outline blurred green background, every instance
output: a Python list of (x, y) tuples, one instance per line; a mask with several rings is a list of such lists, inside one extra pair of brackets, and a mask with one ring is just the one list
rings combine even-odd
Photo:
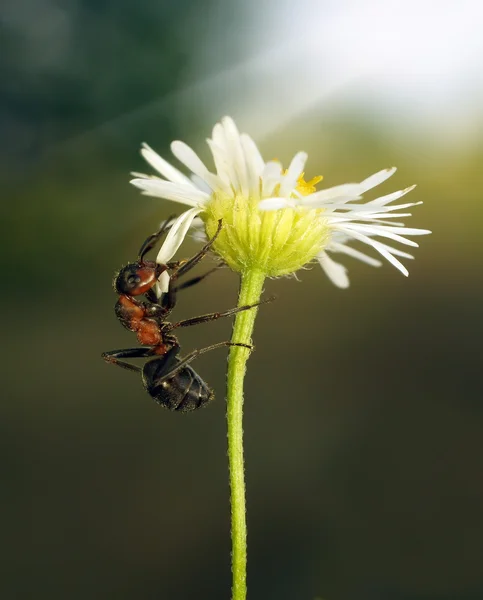
[[(260, 310), (246, 385), (245, 421), (249, 536), (249, 592), (251, 600), (355, 600), (472, 600), (483, 597), (482, 203), (483, 175), (482, 47), (474, 29), (483, 17), (478, 3), (394, 2), (316, 2), (255, 4), (217, 0), (168, 2), (8, 0), (2, 15), (1, 175), (2, 191), (2, 388), (1, 419), (2, 469), (2, 599), (227, 599), (230, 593), (230, 553), (224, 393), (226, 354), (222, 349), (200, 358), (195, 367), (217, 392), (217, 400), (204, 411), (185, 416), (165, 412), (147, 396), (138, 377), (103, 364), (101, 351), (131, 346), (134, 338), (116, 322), (111, 281), (115, 270), (135, 256), (141, 241), (180, 205), (142, 196), (127, 184), (130, 170), (146, 170), (137, 151), (144, 140), (169, 159), (169, 141), (182, 138), (208, 159), (204, 141), (216, 120), (228, 113), (258, 142), (264, 156), (288, 162), (297, 150), (309, 151), (308, 177), (323, 173), (326, 186), (359, 180), (380, 169), (397, 164), (399, 171), (381, 190), (381, 194), (418, 183), (410, 201), (422, 200), (408, 226), (432, 229), (433, 235), (422, 238), (407, 280), (388, 264), (377, 270), (347, 259), (352, 287), (344, 292), (333, 287), (316, 265), (293, 278), (267, 282), (266, 294), (276, 293), (278, 301)], [(235, 305), (238, 277), (224, 270), (180, 297), (176, 315), (183, 318)], [(230, 321), (188, 329), (180, 336), (185, 350), (230, 338)], [(183, 257), (192, 254), (198, 246), (192, 240), (183, 245)]]

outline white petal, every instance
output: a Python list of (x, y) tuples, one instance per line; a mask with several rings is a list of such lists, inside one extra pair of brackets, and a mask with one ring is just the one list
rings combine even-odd
[(235, 190), (240, 191), (244, 196), (248, 196), (249, 188), (245, 158), (240, 138), (240, 135), (235, 123), (230, 117), (223, 117), (222, 122), (224, 130), (226, 145), (229, 150), (229, 157), (233, 165), (236, 179), (233, 181)]
[(144, 159), (156, 170), (164, 177), (171, 182), (176, 183), (186, 184), (190, 186), (194, 186), (191, 180), (177, 169), (170, 164), (160, 156), (149, 146), (145, 142), (142, 145), (141, 153)]
[(159, 277), (155, 287), (155, 292), (158, 298), (160, 298), (162, 294), (168, 292), (169, 288), (169, 284), (170, 280), (169, 275), (167, 271), (163, 271)]
[(194, 241), (206, 243), (208, 241), (203, 220), (199, 217), (194, 217), (196, 218), (192, 221), (191, 228), (191, 239), (196, 240)]
[(400, 271), (407, 277), (409, 273), (402, 263), (395, 258), (388, 250), (386, 245), (378, 242), (363, 234), (356, 231), (352, 231), (351, 233), (354, 238), (359, 240), (373, 247), (385, 258), (391, 263)]
[(133, 178), (149, 179), (151, 178), (155, 179), (159, 179), (159, 177), (148, 174), (147, 174), (140, 172), (131, 171), (130, 174), (131, 174)]
[(297, 200), (286, 198), (275, 197), (271, 198), (263, 199), (258, 205), (259, 210), (267, 211), (276, 210), (284, 208), (294, 208), (298, 206)]
[(312, 207), (322, 206), (329, 201), (341, 203), (352, 200), (356, 200), (360, 198), (362, 191), (360, 184), (354, 183), (350, 183), (332, 187), (318, 191), (306, 197), (306, 204)]
[(220, 182), (218, 177), (212, 173), (210, 173), (204, 164), (195, 152), (186, 144), (180, 141), (173, 141), (171, 144), (171, 150), (175, 157), (189, 169), (203, 180), (214, 191), (220, 188)]
[(378, 242), (379, 246), (383, 247), (392, 254), (398, 256), (409, 259), (414, 259), (414, 256), (410, 254), (400, 250), (396, 248), (394, 248), (379, 241)]
[(384, 223), (392, 227), (392, 226), (396, 225), (400, 226), (404, 226), (404, 224), (397, 224), (393, 222), (384, 220), (396, 218), (408, 217), (412, 216), (412, 213), (394, 213), (390, 214), (380, 213), (376, 213), (366, 215), (360, 219), (366, 221), (371, 221), (379, 223)]
[(194, 219), (203, 209), (196, 207), (185, 212), (176, 219), (170, 229), (163, 244), (160, 249), (157, 256), (156, 261), (159, 264), (165, 264), (170, 261), (183, 241)]
[(408, 270), (404, 266), (400, 261), (396, 259), (393, 255), (377, 242), (374, 241), (374, 248), (379, 251), (382, 256), (383, 256), (404, 275), (407, 277), (409, 274)]
[(393, 175), (397, 171), (396, 166), (391, 168), (382, 170), (372, 175), (361, 182), (360, 184), (363, 193), (379, 185)]
[(240, 138), (245, 151), (246, 156), (250, 154), (250, 163), (254, 166), (254, 170), (257, 176), (257, 177), (261, 177), (265, 164), (262, 156), (256, 144), (251, 137), (246, 134), (241, 134)]
[(194, 229), (192, 234), (191, 237), (194, 241), (201, 243), (205, 243), (209, 240), (204, 230), (196, 228), (197, 229)]
[(275, 186), (281, 182), (282, 174), (282, 168), (281, 164), (277, 161), (270, 161), (265, 164), (262, 176), (262, 196), (265, 197), (269, 196), (273, 193)]
[(391, 229), (395, 227), (399, 228), (404, 227), (404, 223), (395, 222), (387, 219), (407, 217), (412, 215), (409, 213), (398, 213), (386, 215), (382, 214), (374, 214), (359, 213), (355, 211), (347, 213), (338, 213), (334, 212), (323, 215), (332, 223), (353, 223), (362, 222), (358, 224), (388, 225)]
[(210, 195), (197, 189), (193, 186), (189, 186), (182, 184), (176, 184), (157, 178), (153, 178), (145, 179), (137, 178), (130, 181), (131, 184), (142, 190), (145, 195), (163, 198), (192, 206), (197, 206), (206, 202), (210, 197)]
[(367, 203), (374, 206), (383, 206), (403, 196), (411, 191), (417, 186), (413, 185), (406, 188), (378, 198)]
[(404, 228), (400, 228), (388, 227), (380, 225), (370, 225), (355, 223), (345, 223), (338, 226), (341, 230), (351, 232), (357, 231), (363, 233), (371, 234), (375, 236), (385, 237), (409, 246), (418, 247), (417, 243), (399, 235), (394, 231), (403, 231)]
[[(410, 259), (414, 259), (414, 256), (408, 253), (378, 241), (378, 245), (384, 248), (394, 255)], [(334, 231), (332, 234), (332, 238), (335, 243), (345, 244), (349, 241), (354, 239), (353, 235), (349, 235), (340, 231)], [(371, 238), (374, 234), (367, 234), (366, 237)]]
[[(407, 235), (425, 235), (433, 233), (429, 230), (416, 228), (411, 228), (403, 227), (397, 230), (401, 233), (405, 233)], [(380, 229), (387, 231), (391, 231), (393, 227), (389, 226), (381, 226)]]
[(336, 286), (343, 289), (348, 288), (350, 283), (347, 274), (347, 268), (340, 264), (336, 262), (329, 257), (325, 251), (316, 256), (321, 266), (327, 275)]
[(207, 142), (213, 155), (214, 160), (218, 176), (223, 182), (224, 186), (224, 191), (228, 194), (232, 194), (238, 187), (238, 179), (235, 167), (235, 160), (232, 154), (232, 150), (225, 134), (225, 129), (222, 123), (217, 123), (213, 129), (212, 140), (208, 139)]
[(194, 228), (204, 228), (204, 224), (203, 220), (199, 217), (196, 217), (192, 222), (191, 227)]
[(323, 206), (328, 210), (330, 209), (337, 210), (345, 210), (352, 211), (355, 213), (368, 213), (369, 215), (384, 214), (406, 208), (423, 204), (420, 200), (419, 202), (400, 204), (402, 205), (384, 206), (378, 206), (368, 202), (364, 204), (346, 204), (340, 205), (336, 204)]
[(382, 262), (367, 255), (349, 246), (341, 243), (333, 242), (329, 245), (328, 250), (336, 252), (340, 252), (357, 259), (371, 266), (377, 267), (382, 266)]
[(294, 157), (291, 162), (286, 174), (283, 176), (279, 192), (281, 196), (287, 196), (291, 194), (297, 183), (297, 181), (304, 169), (305, 164), (308, 157), (305, 152), (298, 152)]
[(241, 134), (240, 138), (245, 156), (247, 171), (247, 176), (251, 195), (252, 194), (256, 197), (258, 197), (260, 192), (260, 182), (265, 164), (261, 155), (254, 141), (247, 134)]
[(213, 140), (207, 139), (207, 143), (211, 151), (219, 179), (230, 189), (232, 180), (234, 176), (230, 165), (227, 159), (226, 150)]
[(190, 178), (196, 188), (207, 194), (209, 196), (211, 196), (211, 191), (212, 191), (210, 187), (202, 178), (195, 174), (192, 174)]
[(225, 147), (226, 143), (225, 137), (224, 128), (221, 123), (216, 123), (212, 131), (212, 141), (216, 144), (221, 148), (223, 152), (227, 153), (227, 148)]
[(399, 235), (399, 234), (403, 233), (407, 235), (422, 235), (431, 234), (430, 230), (415, 228), (409, 228), (402, 226), (395, 226), (391, 223), (388, 225), (379, 225), (377, 222), (372, 225), (367, 224), (351, 223), (347, 224), (348, 228), (356, 227), (369, 233), (383, 237), (391, 238), (404, 244), (416, 247), (419, 245), (418, 244)]

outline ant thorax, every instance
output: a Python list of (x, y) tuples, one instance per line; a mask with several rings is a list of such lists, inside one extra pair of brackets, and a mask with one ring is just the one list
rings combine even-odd
[(145, 309), (142, 304), (133, 298), (124, 294), (121, 294), (115, 306), (115, 313), (119, 320), (125, 328), (131, 331), (137, 331), (139, 322), (145, 318)]

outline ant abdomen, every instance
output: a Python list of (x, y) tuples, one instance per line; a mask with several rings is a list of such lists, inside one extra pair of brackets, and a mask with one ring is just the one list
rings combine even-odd
[[(158, 359), (154, 359), (145, 363), (142, 372), (143, 383), (147, 391), (157, 403), (169, 410), (181, 412), (189, 412), (201, 408), (214, 399), (214, 393), (198, 374), (188, 364), (169, 378), (164, 378), (168, 369), (166, 364)], [(174, 362), (180, 362), (176, 358)]]

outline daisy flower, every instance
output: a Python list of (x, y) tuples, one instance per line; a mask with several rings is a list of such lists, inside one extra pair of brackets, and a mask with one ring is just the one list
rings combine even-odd
[(208, 238), (213, 236), (219, 219), (223, 219), (223, 228), (213, 248), (233, 270), (243, 273), (255, 270), (269, 277), (291, 274), (316, 258), (332, 282), (341, 289), (350, 286), (346, 267), (331, 257), (335, 253), (347, 255), (375, 267), (383, 264), (378, 258), (353, 247), (354, 241), (385, 259), (407, 277), (408, 272), (400, 259), (413, 259), (412, 255), (391, 244), (395, 242), (404, 246), (417, 247), (418, 243), (408, 238), (431, 233), (427, 230), (406, 227), (397, 220), (411, 216), (405, 210), (422, 202), (394, 203), (413, 190), (413, 186), (364, 202), (363, 195), (379, 185), (394, 174), (395, 168), (384, 169), (357, 183), (349, 183), (319, 190), (315, 187), (323, 178), (319, 176), (306, 182), (303, 175), (308, 154), (298, 151), (285, 171), (277, 160), (264, 161), (254, 141), (246, 134), (240, 134), (233, 120), (227, 116), (214, 126), (211, 139), (207, 140), (215, 164), (215, 172), (209, 170), (195, 152), (182, 141), (172, 141), (171, 152), (190, 173), (189, 177), (161, 157), (145, 143), (141, 150), (142, 156), (161, 177), (135, 173), (131, 183), (148, 195), (171, 200), (192, 207), (179, 217), (174, 226), (171, 242), (177, 248), (190, 228), (202, 222)]

